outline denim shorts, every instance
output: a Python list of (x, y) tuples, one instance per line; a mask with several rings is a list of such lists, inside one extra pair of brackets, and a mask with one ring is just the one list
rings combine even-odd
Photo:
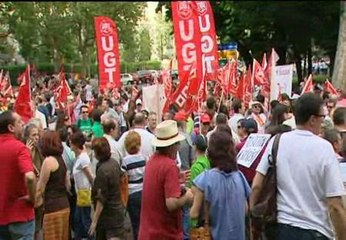
[(30, 220), (32, 221), (25, 222), (21, 222), (13, 223), (6, 225), (4, 225), (0, 226), (0, 240), (17, 239), (26, 240), (30, 240), (34, 239), (35, 225), (35, 220)]

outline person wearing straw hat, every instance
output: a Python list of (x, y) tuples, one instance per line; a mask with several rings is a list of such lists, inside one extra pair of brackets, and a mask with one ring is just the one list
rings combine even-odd
[(146, 169), (143, 183), (142, 200), (139, 235), (139, 239), (143, 240), (156, 239), (183, 239), (182, 207), (186, 204), (190, 204), (193, 200), (193, 195), (190, 189), (181, 189), (180, 184), (179, 170), (176, 164), (177, 153), (179, 148), (180, 142), (186, 138), (178, 132), (177, 122), (173, 120), (166, 120), (157, 125), (155, 138), (151, 142), (156, 148), (156, 152), (149, 160), (146, 165)]

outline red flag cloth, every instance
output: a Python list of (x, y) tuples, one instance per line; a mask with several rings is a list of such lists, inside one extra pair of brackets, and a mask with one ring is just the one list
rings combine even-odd
[(327, 79), (324, 84), (325, 88), (325, 90), (329, 92), (333, 95), (338, 95), (338, 93), (336, 89), (334, 87), (330, 82), (328, 79)]
[(310, 74), (301, 92), (301, 96), (302, 95), (305, 93), (309, 92), (313, 92), (313, 84), (312, 75)]
[(210, 3), (207, 1), (171, 1), (174, 32), (176, 49), (176, 53), (178, 61), (178, 66), (179, 76), (188, 76), (190, 73), (191, 65), (195, 63), (196, 65), (196, 77), (190, 79), (192, 80), (189, 85), (188, 92), (191, 95), (197, 96), (202, 79), (211, 80), (215, 80), (217, 76), (218, 64), (218, 53), (213, 13)]
[(30, 81), (31, 83), (30, 74), (30, 65), (27, 65), (27, 67), (24, 73), (20, 75), (19, 79), (18, 79), (21, 83), (19, 89), (18, 95), (14, 106), (15, 111), (21, 116), (24, 122), (28, 122), (33, 116), (33, 112), (31, 108), (31, 94)]
[(262, 68), (262, 67), (256, 59), (253, 59), (253, 76), (254, 84), (257, 85), (264, 85), (268, 82), (265, 76), (265, 74)]
[(115, 87), (121, 87), (120, 72), (121, 71), (120, 66), (119, 47), (117, 29), (115, 22), (111, 19), (104, 16), (96, 17), (94, 19), (98, 57), (99, 73), (99, 87), (102, 94), (106, 88), (111, 89)]
[(165, 95), (167, 99), (170, 97), (172, 90), (172, 85), (171, 74), (170, 70), (163, 70), (161, 74), (163, 85), (164, 83), (164, 89)]
[(68, 96), (72, 94), (71, 90), (65, 77), (65, 74), (62, 70), (59, 74), (59, 85), (57, 89), (56, 90), (57, 96), (56, 101), (60, 109), (61, 108), (66, 108), (67, 104), (66, 106)]
[(244, 87), (246, 74), (244, 73), (242, 73), (241, 77), (240, 75), (239, 81), (237, 87), (236, 96), (240, 99), (244, 99)]
[(244, 79), (244, 92), (243, 101), (247, 107), (252, 100), (253, 88), (254, 87), (253, 84), (252, 78), (251, 67), (249, 66)]

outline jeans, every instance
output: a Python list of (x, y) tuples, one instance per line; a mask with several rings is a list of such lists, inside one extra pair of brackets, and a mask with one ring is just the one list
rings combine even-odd
[(280, 224), (279, 222), (277, 230), (277, 235), (276, 239), (279, 240), (328, 240), (328, 238), (319, 232), (315, 230), (303, 229), (285, 224)]
[(190, 225), (189, 221), (190, 221), (189, 211), (189, 207), (186, 205), (182, 208), (183, 214), (183, 240), (189, 240)]
[(75, 240), (81, 240), (82, 238), (93, 239), (88, 235), (88, 231), (90, 227), (91, 223), (91, 207), (80, 207), (76, 206), (74, 216), (74, 226)]
[(35, 225), (35, 220), (30, 220), (32, 221), (24, 222), (13, 223), (6, 225), (0, 226), (0, 240), (26, 240), (30, 240), (34, 239)]
[(141, 200), (142, 195), (142, 191), (138, 191), (129, 195), (128, 204), (127, 208), (131, 221), (132, 228), (133, 234), (133, 238), (136, 240), (138, 239), (138, 235), (140, 222)]

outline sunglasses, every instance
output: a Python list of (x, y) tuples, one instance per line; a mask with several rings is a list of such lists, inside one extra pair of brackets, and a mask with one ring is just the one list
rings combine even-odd
[(88, 111), (84, 111), (81, 113), (85, 114), (83, 113), (88, 113)]
[(325, 118), (326, 115), (322, 114), (314, 114), (314, 116), (318, 117)]
[(261, 106), (259, 105), (255, 105), (252, 107), (257, 108), (261, 108)]

